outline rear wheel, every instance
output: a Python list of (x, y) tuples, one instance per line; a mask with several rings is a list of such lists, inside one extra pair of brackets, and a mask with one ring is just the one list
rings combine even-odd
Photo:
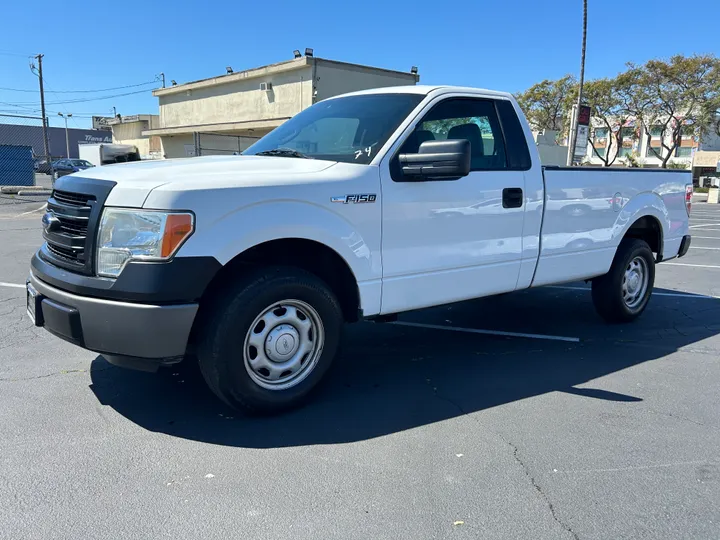
[(655, 264), (653, 254), (648, 244), (641, 239), (626, 238), (620, 244), (609, 272), (605, 275), (594, 279), (592, 283), (592, 297), (596, 310), (607, 322), (616, 323), (630, 322), (640, 316), (648, 304), (654, 284), (655, 272)]
[(327, 285), (315, 276), (299, 269), (278, 267), (258, 271), (224, 292), (228, 295), (216, 300), (212, 315), (206, 323), (198, 350), (199, 364), (204, 377), (213, 392), (230, 406), (255, 413), (273, 413), (298, 406), (306, 400), (319, 383), (331, 365), (338, 348), (343, 320), (341, 308), (336, 298)]

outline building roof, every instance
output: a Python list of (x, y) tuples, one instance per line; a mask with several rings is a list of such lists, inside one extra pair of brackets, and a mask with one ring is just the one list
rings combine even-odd
[(196, 89), (230, 83), (242, 80), (270, 75), (299, 69), (316, 64), (325, 64), (372, 71), (406, 76), (410, 79), (419, 80), (419, 75), (411, 73), (380, 68), (314, 57), (302, 56), (302, 57), (238, 72), (227, 74), (153, 90), (153, 96), (164, 96)]
[(135, 122), (146, 121), (150, 121), (154, 118), (159, 118), (159, 114), (136, 114), (134, 115), (125, 115), (118, 117), (113, 118), (107, 122), (109, 126), (110, 125), (123, 124)]

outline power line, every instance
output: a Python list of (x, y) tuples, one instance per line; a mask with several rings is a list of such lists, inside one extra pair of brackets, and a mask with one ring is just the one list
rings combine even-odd
[[(141, 83), (123, 86), (102, 89), (88, 90), (60, 90), (46, 91), (46, 93), (60, 94), (67, 93), (94, 93), (132, 88), (154, 84), (158, 80), (154, 80)], [(38, 93), (38, 90), (9, 88), (7, 87), (0, 87), (0, 90), (17, 92), (32, 93)]]
[(30, 54), (26, 54), (9, 51), (0, 50), (0, 55), (9, 56), (13, 56), (26, 58), (35, 56), (36, 55)]
[(144, 93), (148, 92), (148, 89), (124, 93), (90, 98), (76, 99), (72, 100), (60, 101), (48, 102), (48, 104), (58, 105), (63, 104), (80, 103), (96, 101), (109, 99), (126, 96)]
[[(47, 101), (46, 104), (51, 105), (59, 105), (90, 102), (109, 99), (144, 93), (148, 92), (149, 89), (140, 90), (131, 92), (103, 96), (88, 98), (82, 98), (58, 101)], [(13, 104), (5, 102), (5, 104), (18, 106), (27, 105), (32, 105), (36, 103), (34, 100), (30, 102), (16, 102)]]

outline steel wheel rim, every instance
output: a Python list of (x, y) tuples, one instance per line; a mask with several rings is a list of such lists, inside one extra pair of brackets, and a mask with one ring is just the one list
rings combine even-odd
[(248, 375), (258, 386), (270, 390), (284, 390), (294, 387), (308, 377), (316, 366), (322, 353), (324, 342), (324, 329), (321, 318), (315, 309), (304, 301), (287, 299), (270, 305), (255, 318), (246, 335), (243, 348), (243, 362)]
[(643, 301), (649, 285), (649, 270), (647, 262), (642, 256), (635, 256), (629, 263), (624, 273), (622, 283), (622, 292), (625, 305), (632, 310), (637, 308)]

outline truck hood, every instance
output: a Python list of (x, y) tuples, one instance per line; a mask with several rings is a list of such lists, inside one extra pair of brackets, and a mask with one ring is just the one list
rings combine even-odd
[(200, 184), (206, 187), (214, 186), (223, 187), (251, 187), (263, 185), (300, 183), (307, 181), (309, 177), (333, 166), (337, 162), (321, 160), (264, 156), (208, 156), (202, 157), (144, 161), (100, 166), (77, 172), (72, 176), (111, 181), (116, 183), (106, 204), (117, 206), (141, 207), (150, 192), (160, 186), (182, 184), (190, 188)]

